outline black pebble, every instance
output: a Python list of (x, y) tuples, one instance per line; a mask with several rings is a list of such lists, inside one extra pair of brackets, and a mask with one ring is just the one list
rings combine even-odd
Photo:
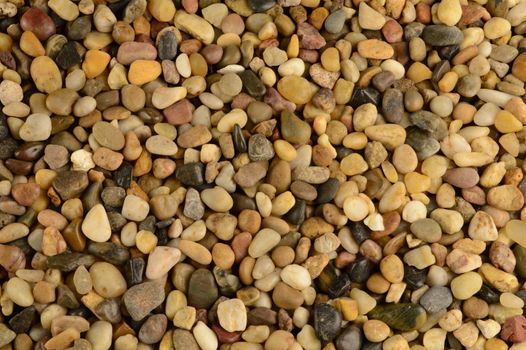
[(340, 330), (342, 319), (340, 312), (335, 308), (328, 304), (322, 303), (324, 304), (319, 304), (314, 307), (314, 326), (317, 336), (322, 340), (328, 342), (332, 341), (333, 339), (337, 337)]
[(425, 269), (420, 270), (414, 267), (408, 265), (404, 265), (404, 282), (407, 283), (408, 287), (411, 289), (415, 290), (423, 286), (424, 285), (427, 274), (427, 270)]
[(347, 268), (347, 273), (349, 277), (352, 282), (360, 283), (364, 283), (368, 279), (372, 273), (375, 267), (372, 261), (364, 257), (360, 257)]
[(57, 55), (55, 59), (56, 63), (63, 69), (66, 70), (71, 67), (81, 62), (81, 58), (76, 48), (75, 42), (71, 41), (64, 45)]

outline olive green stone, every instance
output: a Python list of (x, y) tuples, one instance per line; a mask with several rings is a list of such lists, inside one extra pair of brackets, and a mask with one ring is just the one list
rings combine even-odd
[(301, 119), (293, 113), (287, 110), (283, 110), (281, 114), (281, 132), (284, 139), (294, 144), (303, 144), (307, 142), (310, 138), (311, 134), (311, 128), (309, 124)]
[(399, 304), (387, 304), (378, 306), (368, 313), (368, 317), (371, 319), (377, 319), (382, 321), (389, 325), (392, 328), (402, 331), (411, 331), (419, 328), (426, 322), (427, 318), (426, 311), (419, 305), (411, 303), (403, 303)]

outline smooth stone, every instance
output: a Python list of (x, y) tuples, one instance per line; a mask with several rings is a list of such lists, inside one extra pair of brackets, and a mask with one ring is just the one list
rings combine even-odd
[(88, 238), (96, 242), (105, 242), (110, 238), (111, 234), (111, 229), (107, 214), (102, 204), (97, 204), (92, 207), (86, 215), (82, 224), (82, 231), (86, 236)]
[(272, 159), (274, 156), (274, 149), (272, 144), (264, 135), (260, 134), (255, 134), (250, 137), (248, 144), (248, 154), (250, 159), (255, 162), (258, 161), (263, 161)]
[(437, 140), (441, 140), (448, 135), (448, 130), (447, 123), (441, 118), (437, 115), (431, 112), (425, 111), (419, 111), (410, 115), (410, 119), (413, 124), (422, 130), (427, 131), (430, 135), (432, 137)]
[(239, 73), (240, 78), (241, 78), (244, 88), (250, 96), (257, 97), (264, 96), (267, 90), (264, 84), (252, 70), (247, 69)]
[(118, 244), (110, 242), (91, 242), (88, 247), (88, 252), (112, 264), (117, 265), (122, 265), (130, 258), (130, 254), (128, 250), (124, 247)]
[(457, 45), (461, 43), (464, 37), (464, 35), (460, 29), (456, 27), (452, 26), (440, 25), (429, 25), (424, 28), (422, 33), (422, 37), (425, 42), (429, 45), (434, 46), (442, 46)]
[(281, 113), (281, 130), (282, 136), (285, 140), (290, 142), (294, 144), (302, 144), (307, 143), (311, 136), (311, 129), (310, 125), (306, 122), (302, 120), (292, 112), (285, 110)]
[(369, 277), (372, 273), (375, 267), (374, 263), (370, 260), (364, 257), (360, 257), (347, 268), (347, 272), (352, 282), (360, 283), (364, 283)]
[(335, 345), (337, 350), (362, 350), (362, 346), (364, 339), (363, 334), (360, 328), (356, 326), (352, 325), (343, 330), (336, 340)]
[(442, 286), (434, 286), (427, 290), (422, 296), (419, 301), (420, 305), (429, 313), (435, 313), (440, 311), (445, 310), (450, 306), (453, 301), (452, 295), (450, 289)]
[(121, 322), (122, 318), (120, 309), (120, 305), (116, 299), (106, 299), (101, 302), (95, 307), (95, 313), (99, 316), (104, 320), (113, 324)]
[(177, 56), (178, 46), (177, 39), (173, 31), (163, 31), (158, 39), (158, 46), (157, 44), (158, 55), (161, 60), (172, 60)]
[(338, 310), (332, 306), (328, 304), (322, 303), (324, 304), (319, 304), (314, 307), (314, 327), (317, 335), (321, 340), (329, 342), (336, 338), (341, 329), (342, 316)]
[(31, 31), (36, 35), (39, 40), (44, 41), (46, 40), (56, 32), (56, 26), (51, 17), (50, 17), (43, 11), (39, 8), (35, 7), (31, 7), (21, 16), (20, 20), (20, 24), (21, 28), (25, 31)]
[(176, 170), (175, 177), (185, 185), (188, 186), (196, 187), (204, 183), (204, 164), (195, 162), (193, 163), (188, 163), (181, 166), (178, 166)]
[(209, 309), (219, 296), (218, 289), (213, 274), (209, 270), (203, 269), (198, 269), (191, 274), (188, 286), (188, 304), (198, 308), (202, 308)]
[(382, 321), (389, 325), (392, 328), (402, 331), (409, 331), (420, 328), (425, 323), (427, 319), (426, 311), (420, 305), (409, 303), (401, 303), (397, 304), (386, 304), (377, 306), (367, 314), (370, 319), (377, 319)]
[(61, 254), (55, 255), (47, 258), (47, 263), (48, 267), (60, 270), (60, 271), (69, 272), (74, 270), (81, 265), (87, 266), (91, 266), (95, 262), (95, 258), (91, 255), (84, 254), (76, 252), (70, 253), (66, 252)]
[(162, 338), (166, 331), (168, 320), (166, 316), (162, 314), (157, 314), (149, 317), (146, 321), (141, 327), (139, 331), (138, 337), (140, 341), (146, 344), (154, 344), (159, 342)]
[(371, 103), (377, 106), (381, 106), (381, 99), (382, 97), (379, 91), (372, 87), (368, 87), (366, 88), (360, 88), (354, 89), (350, 104), (355, 109), (364, 104)]
[(151, 312), (152, 310), (161, 305), (165, 298), (164, 288), (160, 281), (153, 281), (149, 282), (145, 282), (132, 287), (126, 291), (123, 297), (123, 301), (126, 308), (133, 320), (137, 321), (141, 320)]
[(200, 350), (200, 348), (191, 332), (183, 329), (174, 329), (172, 337), (172, 344), (175, 350)]
[(67, 42), (62, 48), (56, 56), (55, 60), (59, 67), (66, 70), (73, 66), (81, 63), (81, 58), (77, 50), (75, 42)]
[(25, 333), (29, 331), (32, 325), (36, 318), (37, 314), (35, 307), (31, 306), (26, 308), (25, 308), (14, 316), (12, 316), (8, 323), (12, 330), (17, 333)]
[(50, 137), (52, 128), (51, 119), (47, 114), (41, 113), (36, 113), (28, 116), (19, 131), (19, 135), (22, 140), (27, 141), (42, 141), (46, 140)]
[(415, 151), (419, 160), (423, 160), (437, 153), (440, 149), (440, 144), (437, 140), (432, 137), (430, 133), (417, 127), (412, 126), (406, 129), (407, 130), (406, 143), (412, 147)]
[(317, 189), (316, 203), (320, 204), (327, 203), (334, 199), (340, 187), (340, 182), (335, 178), (329, 178), (327, 181), (319, 185)]
[(389, 88), (384, 92), (382, 100), (382, 106), (383, 114), (387, 121), (393, 123), (399, 123), (402, 119), (404, 111), (403, 93), (397, 89), (393, 89)]
[(274, 0), (248, 0), (248, 5), (256, 12), (264, 12), (268, 10), (273, 7), (276, 3), (276, 1)]

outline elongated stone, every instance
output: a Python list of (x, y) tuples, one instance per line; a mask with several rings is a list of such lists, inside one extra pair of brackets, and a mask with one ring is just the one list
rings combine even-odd
[(411, 303), (402, 303), (398, 304), (385, 304), (376, 306), (373, 310), (368, 313), (368, 317), (371, 319), (377, 319), (383, 321), (391, 327), (401, 331), (411, 331), (419, 328), (424, 324), (427, 319), (426, 311), (419, 305)]

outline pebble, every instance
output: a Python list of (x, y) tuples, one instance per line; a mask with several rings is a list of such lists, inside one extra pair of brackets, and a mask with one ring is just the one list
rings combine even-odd
[(111, 229), (107, 214), (102, 204), (97, 204), (91, 208), (86, 215), (82, 223), (82, 231), (86, 236), (88, 238), (96, 242), (105, 242), (110, 238), (111, 234)]
[(123, 296), (123, 301), (126, 308), (131, 317), (136, 321), (141, 320), (164, 301), (165, 297), (163, 286), (157, 281), (149, 281), (151, 282), (146, 282), (133, 286), (126, 291)]
[(340, 330), (342, 318), (340, 312), (332, 306), (328, 304), (322, 303), (324, 304), (318, 304), (314, 309), (314, 327), (317, 335), (321, 340), (326, 341), (331, 341), (336, 338)]
[(402, 303), (398, 304), (389, 304), (378, 306), (369, 313), (368, 316), (373, 319), (377, 319), (382, 321), (392, 328), (403, 331), (408, 331), (419, 328), (427, 321), (426, 311), (419, 305), (408, 303)]
[(218, 304), (217, 313), (218, 319), (220, 324), (222, 328), (229, 332), (244, 331), (247, 325), (247, 314), (245, 310), (245, 306), (240, 299), (231, 299), (222, 302)]

